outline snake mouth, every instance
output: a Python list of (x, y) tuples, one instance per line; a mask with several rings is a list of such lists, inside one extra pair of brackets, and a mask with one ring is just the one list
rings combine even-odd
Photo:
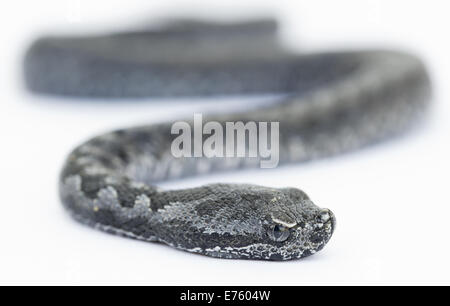
[(321, 219), (326, 222), (324, 222), (321, 229), (322, 234), (324, 237), (323, 241), (323, 245), (324, 245), (329, 241), (335, 230), (336, 224), (336, 219), (334, 214), (328, 209), (324, 209), (321, 211), (321, 215), (323, 218), (324, 214), (326, 216), (325, 220)]
[(323, 222), (324, 220), (324, 226), (325, 228), (329, 227), (330, 228), (329, 233), (330, 237), (334, 232), (336, 225), (336, 219), (334, 214), (331, 210), (327, 209), (322, 209), (320, 213), (319, 212), (319, 217), (320, 217)]

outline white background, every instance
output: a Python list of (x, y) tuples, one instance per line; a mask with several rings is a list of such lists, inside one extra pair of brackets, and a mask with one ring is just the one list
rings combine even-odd
[[(0, 205), (0, 284), (244, 284), (450, 284), (450, 257), (449, 234), (450, 211), (449, 180), (450, 124), (449, 81), (450, 77), (449, 8), (444, 1), (317, 1), (160, 1), (138, 0), (116, 1), (41, 0), (37, 1), (10, 1), (2, 5), (0, 23)], [(274, 170), (259, 170), (206, 177), (175, 183), (170, 187), (193, 186), (209, 182), (246, 182), (271, 186), (294, 186), (304, 189), (319, 206), (331, 208), (337, 216), (338, 226), (334, 236), (324, 250), (304, 260), (277, 262), (222, 260), (186, 253), (162, 245), (141, 242), (109, 235), (83, 226), (70, 219), (61, 206), (57, 194), (57, 176), (66, 154), (78, 143), (94, 135), (114, 128), (172, 118), (208, 107), (207, 103), (195, 101), (154, 101), (150, 104), (143, 101), (113, 104), (31, 95), (22, 88), (20, 65), (24, 49), (36, 35), (52, 32), (90, 32), (116, 29), (149, 22), (171, 13), (182, 15), (187, 14), (226, 20), (254, 15), (275, 15), (281, 20), (283, 37), (290, 46), (307, 51), (356, 47), (392, 47), (413, 51), (424, 58), (430, 70), (434, 84), (434, 99), (428, 118), (406, 137), (355, 153), (309, 164), (285, 167)], [(233, 98), (233, 103), (238, 104), (241, 100)]]

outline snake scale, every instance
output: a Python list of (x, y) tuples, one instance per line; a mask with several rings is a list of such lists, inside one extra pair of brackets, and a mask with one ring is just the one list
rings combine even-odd
[[(183, 20), (170, 22), (158, 28), (90, 36), (48, 36), (36, 40), (27, 51), (24, 62), (24, 74), (27, 87), (33, 92), (69, 96), (114, 99), (171, 96), (204, 96), (234, 94), (282, 94), (270, 104), (232, 113), (209, 114), (204, 120), (215, 120), (224, 126), (226, 122), (279, 122), (279, 164), (302, 162), (343, 153), (376, 143), (403, 132), (421, 117), (428, 103), (430, 92), (430, 81), (423, 63), (413, 55), (389, 50), (373, 50), (296, 54), (282, 49), (276, 37), (277, 23), (270, 19), (227, 24)], [(296, 188), (272, 188), (246, 184), (212, 184), (189, 189), (163, 190), (155, 186), (158, 182), (200, 174), (258, 166), (258, 158), (175, 158), (169, 149), (175, 136), (171, 134), (171, 122), (116, 130), (93, 138), (75, 148), (68, 156), (60, 176), (59, 191), (63, 204), (73, 217), (83, 223), (108, 232), (147, 241), (158, 241), (182, 250), (220, 258), (286, 260), (306, 257), (320, 251), (331, 237), (335, 228), (335, 217), (331, 211), (317, 207), (304, 192)]]

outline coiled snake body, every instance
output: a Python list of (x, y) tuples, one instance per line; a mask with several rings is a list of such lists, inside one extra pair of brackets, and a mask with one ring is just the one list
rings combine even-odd
[[(118, 98), (132, 97), (270, 93), (284, 93), (287, 97), (275, 103), (239, 113), (212, 115), (204, 119), (216, 121), (223, 125), (228, 121), (279, 122), (279, 158), (281, 164), (304, 161), (337, 154), (375, 143), (403, 131), (418, 119), (427, 103), (430, 90), (427, 73), (421, 61), (412, 55), (390, 51), (360, 51), (294, 55), (280, 49), (273, 36), (277, 25), (271, 20), (225, 25), (196, 22), (175, 22), (160, 29), (87, 37), (48, 37), (37, 40), (28, 51), (25, 60), (25, 77), (28, 88), (36, 92), (77, 96)], [(258, 158), (175, 158), (170, 150), (173, 137), (170, 122), (114, 131), (94, 138), (75, 148), (67, 159), (61, 174), (59, 190), (63, 204), (77, 220), (106, 231), (148, 241), (159, 241), (183, 250), (223, 258), (285, 260), (305, 257), (322, 249), (334, 232), (335, 218), (331, 211), (317, 207), (302, 190), (294, 188), (277, 189), (252, 185), (230, 184), (214, 184), (190, 189), (163, 191), (153, 185), (158, 181), (216, 171), (258, 166)]]

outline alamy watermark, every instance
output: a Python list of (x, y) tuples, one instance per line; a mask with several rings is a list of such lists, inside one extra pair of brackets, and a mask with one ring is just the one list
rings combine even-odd
[(259, 122), (249, 121), (245, 123), (241, 121), (220, 123), (216, 121), (209, 121), (204, 123), (202, 114), (194, 114), (193, 126), (187, 122), (179, 121), (174, 123), (171, 128), (171, 134), (178, 135), (172, 142), (171, 147), (172, 155), (177, 158), (188, 157), (227, 158), (243, 157), (254, 158), (259, 158), (261, 168), (273, 168), (277, 166), (279, 161), (279, 122)]

